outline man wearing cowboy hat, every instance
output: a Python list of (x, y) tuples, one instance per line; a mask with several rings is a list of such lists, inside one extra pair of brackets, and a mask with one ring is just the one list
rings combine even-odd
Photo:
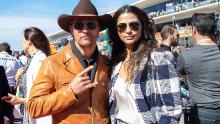
[(90, 123), (94, 124), (104, 124), (108, 123), (108, 89), (109, 78), (107, 72), (108, 72), (108, 68), (97, 48), (96, 43), (97, 38), (100, 31), (104, 30), (112, 19), (110, 15), (99, 16), (95, 7), (89, 0), (81, 0), (73, 11), (71, 16), (63, 14), (64, 15), (59, 16), (58, 21), (59, 26), (64, 30), (70, 33), (74, 36), (75, 41), (69, 43), (66, 47), (56, 54), (49, 57), (43, 62), (40, 70), (32, 88), (28, 103), (28, 109), (30, 114), (33, 118), (37, 118), (48, 115), (52, 115), (54, 124), (86, 124)]

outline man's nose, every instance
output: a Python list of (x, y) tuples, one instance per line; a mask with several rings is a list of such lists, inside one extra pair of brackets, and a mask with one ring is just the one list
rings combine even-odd
[(82, 32), (87, 33), (89, 29), (88, 28), (86, 24), (85, 23), (82, 29)]

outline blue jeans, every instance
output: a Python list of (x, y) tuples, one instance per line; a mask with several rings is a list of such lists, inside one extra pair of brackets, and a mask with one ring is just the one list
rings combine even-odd
[(220, 109), (216, 109), (202, 108), (197, 108), (193, 111), (192, 116), (191, 120), (192, 119), (191, 121), (190, 119), (191, 123), (192, 124), (220, 124)]

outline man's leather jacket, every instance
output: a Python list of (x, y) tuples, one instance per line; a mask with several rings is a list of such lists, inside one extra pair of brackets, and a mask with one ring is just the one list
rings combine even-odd
[(32, 88), (28, 103), (28, 107), (29, 113), (33, 118), (37, 118), (48, 115), (52, 115), (53, 119), (53, 123), (68, 124), (89, 124), (93, 123), (98, 124), (106, 124), (109, 122), (108, 109), (108, 88), (109, 78), (107, 73), (109, 68), (105, 63), (101, 55), (99, 57), (97, 69), (94, 81), (98, 81), (98, 85), (96, 87), (81, 94), (76, 97), (68, 86), (68, 85), (74, 78), (78, 74), (83, 71), (83, 67), (80, 63), (77, 57), (73, 53), (69, 43), (62, 51), (58, 53), (48, 57), (42, 64)]

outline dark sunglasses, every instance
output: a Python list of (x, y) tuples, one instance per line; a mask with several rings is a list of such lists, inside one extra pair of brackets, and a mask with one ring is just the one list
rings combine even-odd
[(135, 21), (136, 22), (123, 23), (119, 23), (117, 26), (117, 30), (120, 32), (124, 32), (127, 28), (127, 26), (129, 26), (131, 30), (136, 31), (138, 31), (140, 28), (141, 24), (139, 22)]
[(73, 23), (74, 28), (77, 30), (82, 30), (86, 24), (87, 28), (91, 30), (96, 29), (96, 28), (98, 25), (99, 24), (95, 21), (89, 21), (85, 23), (84, 23), (81, 21), (77, 21)]

